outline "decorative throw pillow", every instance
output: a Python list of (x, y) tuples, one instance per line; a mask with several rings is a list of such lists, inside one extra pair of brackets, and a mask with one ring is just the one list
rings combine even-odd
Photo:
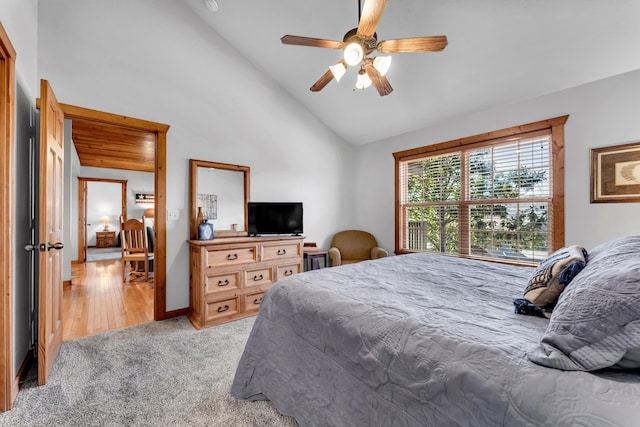
[(640, 369), (640, 236), (627, 236), (602, 245), (590, 252), (588, 264), (560, 296), (538, 350), (528, 353), (529, 360), (542, 365), (563, 370), (591, 371), (610, 367), (625, 369)]
[(587, 251), (580, 246), (575, 245), (559, 249), (539, 264), (530, 278), (524, 293), (524, 297), (529, 301), (539, 307), (547, 309), (553, 308), (566, 285), (585, 267), (587, 259)]

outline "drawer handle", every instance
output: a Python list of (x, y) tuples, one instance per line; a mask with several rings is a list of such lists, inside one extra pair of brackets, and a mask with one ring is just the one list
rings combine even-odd
[(262, 298), (263, 297), (254, 299), (253, 303), (257, 305), (261, 304)]
[(228, 283), (230, 283), (228, 279), (227, 278), (224, 282), (220, 280), (218, 282), (218, 286), (226, 286), (230, 284)]
[(286, 253), (286, 249), (280, 249), (277, 251), (277, 255), (285, 255)]
[(293, 270), (286, 270), (284, 273), (285, 276), (289, 276), (294, 274)]
[(232, 254), (228, 254), (227, 257), (228, 260), (237, 260), (238, 258), (238, 254), (236, 253), (235, 252), (232, 256)]
[(253, 279), (254, 281), (258, 281), (263, 280), (264, 277), (263, 274), (258, 275), (254, 275)]
[(217, 310), (219, 313), (227, 311), (230, 308), (229, 305), (225, 305), (224, 307), (220, 306), (219, 306)]

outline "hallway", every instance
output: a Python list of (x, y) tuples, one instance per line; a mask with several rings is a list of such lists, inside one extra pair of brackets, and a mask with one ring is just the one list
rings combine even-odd
[(153, 321), (154, 294), (153, 285), (153, 280), (146, 282), (143, 277), (139, 278), (130, 277), (127, 283), (122, 283), (122, 264), (119, 259), (114, 260), (91, 262), (72, 265), (71, 285), (65, 285), (63, 291), (63, 341), (101, 333), (111, 330), (140, 324)]

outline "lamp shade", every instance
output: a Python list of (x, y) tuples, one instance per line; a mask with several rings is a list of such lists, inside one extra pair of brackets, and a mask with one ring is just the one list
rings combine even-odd
[(109, 226), (110, 220), (109, 216), (105, 216), (102, 216), (99, 221), (104, 224), (104, 231), (109, 231)]
[(386, 56), (388, 57), (376, 57), (373, 62), (374, 67), (377, 69), (381, 76), (385, 76), (390, 67), (392, 59), (390, 56)]
[(362, 70), (359, 70), (355, 86), (356, 89), (363, 90), (369, 87), (372, 83), (368, 75), (364, 69), (360, 69)]
[(144, 215), (147, 218), (154, 218), (155, 213), (155, 209), (151, 208), (145, 210)]
[(346, 73), (346, 69), (343, 63), (339, 62), (339, 63), (333, 65), (329, 67), (333, 75), (337, 82), (339, 82), (342, 76)]

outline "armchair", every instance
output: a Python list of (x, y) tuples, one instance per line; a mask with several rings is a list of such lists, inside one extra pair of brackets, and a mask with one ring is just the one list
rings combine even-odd
[(332, 266), (336, 266), (385, 257), (388, 255), (387, 251), (379, 247), (375, 237), (371, 234), (365, 231), (355, 230), (347, 230), (336, 233), (332, 239), (329, 255)]

